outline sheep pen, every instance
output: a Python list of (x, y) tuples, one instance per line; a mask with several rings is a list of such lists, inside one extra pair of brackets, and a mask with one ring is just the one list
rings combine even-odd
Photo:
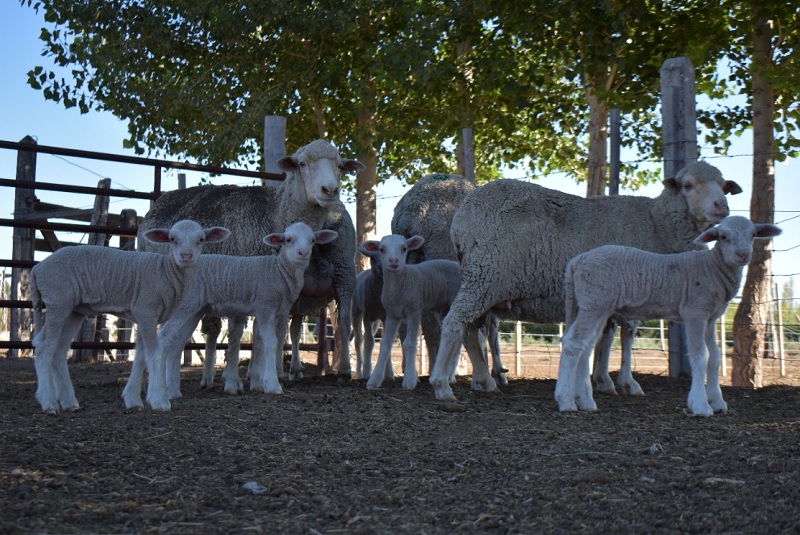
[(306, 380), (285, 385), (284, 396), (265, 396), (247, 391), (239, 397), (199, 388), (202, 367), (183, 369), (184, 397), (174, 402), (172, 412), (125, 411), (118, 393), (130, 370), (130, 363), (71, 364), (71, 372), (82, 409), (52, 417), (41, 412), (34, 397), (35, 375), (32, 359), (0, 359), (0, 423), (3, 435), (0, 447), (0, 533), (284, 533), (288, 534), (453, 533), (790, 533), (798, 530), (797, 497), (800, 489), (800, 378), (794, 368), (791, 384), (772, 385), (755, 391), (722, 386), (731, 410), (712, 419), (690, 417), (684, 409), (690, 381), (645, 373), (637, 377), (648, 394), (645, 398), (604, 397), (603, 411), (587, 414), (559, 413), (553, 398), (555, 379), (511, 379), (501, 393), (474, 392), (463, 377), (453, 386), (460, 403), (436, 402), (426, 381), (413, 390), (402, 389), (399, 379), (382, 390), (367, 390), (361, 381), (342, 383), (330, 376), (316, 377), (310, 364)]

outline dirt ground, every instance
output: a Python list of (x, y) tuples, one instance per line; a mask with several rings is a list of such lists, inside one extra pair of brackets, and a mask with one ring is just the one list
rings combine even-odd
[(175, 401), (171, 412), (125, 411), (119, 398), (130, 367), (128, 363), (70, 365), (81, 410), (55, 416), (43, 414), (34, 398), (36, 382), (32, 359), (0, 359), (0, 534), (145, 533), (430, 534), (473, 533), (800, 533), (800, 382), (789, 380), (754, 391), (723, 387), (730, 412), (703, 419), (689, 415), (685, 408), (689, 379), (670, 379), (661, 372), (636, 372), (646, 397), (597, 396), (599, 412), (559, 414), (553, 399), (554, 378), (513, 379), (497, 393), (473, 393), (465, 377), (453, 387), (459, 403), (436, 402), (426, 376), (413, 392), (400, 388), (400, 380), (378, 391), (367, 390), (363, 381), (314, 376), (285, 385), (282, 397), (247, 392), (239, 397), (200, 388), (200, 367), (183, 370), (183, 398)]

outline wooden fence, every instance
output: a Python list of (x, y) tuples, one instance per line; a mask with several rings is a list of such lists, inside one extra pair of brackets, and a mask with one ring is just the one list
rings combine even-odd
[[(0, 219), (0, 226), (13, 228), (13, 244), (12, 259), (0, 259), (0, 268), (11, 268), (10, 295), (0, 299), (0, 311), (9, 310), (9, 340), (0, 340), (0, 350), (7, 349), (9, 358), (30, 352), (31, 308), (29, 284), (29, 272), (35, 263), (34, 254), (37, 250), (51, 252), (62, 246), (71, 245), (58, 239), (56, 231), (66, 231), (88, 233), (91, 244), (108, 245), (110, 236), (120, 236), (120, 247), (133, 249), (140, 217), (133, 210), (121, 210), (120, 214), (108, 214), (108, 202), (110, 197), (155, 201), (161, 194), (162, 173), (167, 170), (197, 171), (216, 175), (245, 177), (268, 181), (282, 181), (284, 174), (232, 169), (180, 162), (110, 154), (39, 145), (29, 136), (18, 142), (0, 141), (0, 149), (17, 151), (16, 178), (0, 177), (0, 187), (13, 189), (15, 200), (13, 219)], [(81, 159), (113, 162), (128, 166), (144, 166), (152, 169), (152, 183), (143, 187), (147, 191), (136, 191), (110, 188), (110, 180), (101, 180), (96, 188), (39, 181), (36, 172), (37, 155), (41, 153)], [(94, 196), (94, 208), (88, 211), (40, 201), (36, 193), (45, 191), (80, 194)], [(72, 350), (92, 350), (93, 354), (114, 349), (125, 352), (135, 346), (123, 327), (122, 338), (114, 341), (96, 341), (93, 329), (88, 338), (72, 343)], [(200, 349), (204, 344), (187, 344), (187, 349)], [(219, 344), (217, 349), (227, 349), (227, 344)], [(251, 349), (251, 344), (242, 344), (242, 349)], [(37, 239), (37, 230), (42, 237)]]

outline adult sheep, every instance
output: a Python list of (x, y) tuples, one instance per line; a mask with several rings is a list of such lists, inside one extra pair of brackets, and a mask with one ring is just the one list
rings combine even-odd
[[(153, 204), (140, 225), (140, 234), (154, 227), (164, 227), (179, 219), (193, 219), (207, 226), (224, 226), (232, 230), (232, 237), (221, 245), (207, 247), (210, 253), (243, 256), (275, 254), (260, 241), (264, 235), (281, 231), (293, 222), (304, 222), (314, 230), (332, 228), (349, 217), (339, 198), (341, 174), (358, 172), (365, 167), (358, 161), (341, 157), (337, 149), (327, 141), (316, 140), (298, 149), (294, 154), (280, 158), (277, 163), (287, 178), (277, 187), (214, 185), (205, 185), (165, 193)], [(339, 343), (342, 353), (339, 374), (350, 376), (349, 342), (350, 300), (355, 278), (354, 252), (347, 263), (325, 280), (307, 279), (303, 291), (317, 295), (327, 290), (327, 295), (337, 294), (340, 329)], [(239, 341), (246, 321), (245, 317), (229, 318), (229, 348), (226, 354), (228, 371), (225, 375), (225, 392), (239, 393), (244, 389), (238, 371), (229, 367), (238, 364)], [(222, 328), (218, 318), (203, 317), (203, 331), (206, 335), (206, 355), (201, 386), (213, 387), (216, 340)], [(307, 274), (319, 273), (320, 254), (314, 254)], [(325, 251), (330, 251), (339, 246), (352, 247), (341, 234)], [(154, 250), (139, 240), (146, 250)]]
[[(742, 192), (738, 184), (723, 179), (719, 170), (705, 162), (694, 162), (663, 182), (664, 189), (658, 197), (619, 196), (587, 199), (516, 180), (497, 180), (477, 189), (466, 198), (453, 217), (451, 235), (461, 267), (462, 277), (460, 290), (442, 324), (442, 337), (431, 379), (437, 399), (454, 399), (448, 379), (457, 360), (462, 334), (473, 366), (472, 389), (491, 391), (497, 386), (480, 354), (476, 323), (491, 310), (502, 318), (542, 323), (564, 322), (564, 270), (568, 261), (576, 255), (601, 245), (612, 244), (631, 246), (663, 254), (681, 252), (697, 248), (693, 241), (697, 235), (728, 215), (729, 211), (725, 195)], [(507, 304), (502, 311), (495, 308), (500, 303)]]
[[(395, 207), (391, 224), (392, 233), (401, 235), (407, 238), (417, 235), (424, 237), (424, 242), (420, 248), (408, 251), (407, 263), (414, 264), (433, 259), (456, 260), (455, 250), (450, 237), (450, 228), (453, 216), (467, 195), (475, 189), (475, 184), (461, 175), (435, 173), (427, 175), (416, 181), (410, 190), (404, 194)], [(487, 320), (488, 337), (493, 361), (492, 374), (502, 385), (507, 383), (506, 372), (500, 359), (496, 316), (490, 314)], [(429, 311), (422, 314), (422, 328), (429, 357), (429, 367), (433, 368), (433, 358), (437, 353), (440, 335), (440, 322)]]

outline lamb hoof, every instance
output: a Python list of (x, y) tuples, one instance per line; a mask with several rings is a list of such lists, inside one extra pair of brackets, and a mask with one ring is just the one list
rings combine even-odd
[(492, 372), (492, 376), (497, 384), (500, 385), (508, 385), (507, 370), (503, 372), (498, 374)]
[(645, 394), (642, 389), (638, 383), (633, 383), (631, 384), (627, 384), (617, 385), (620, 387), (620, 391), (625, 395), (634, 396), (644, 396)]
[(352, 373), (349, 371), (339, 371), (338, 375), (338, 379), (341, 383), (342, 382), (352, 381)]
[(137, 410), (142, 410), (144, 406), (141, 400), (142, 399), (130, 400), (124, 397), (123, 398), (126, 410), (130, 411)]
[(705, 405), (701, 405), (694, 407), (689, 408), (690, 412), (695, 416), (705, 417), (712, 416), (714, 412), (713, 411), (710, 405), (706, 404)]
[(303, 374), (302, 370), (296, 371), (291, 370), (288, 374), (288, 380), (291, 381), (295, 381), (299, 380), (303, 378)]
[(593, 388), (596, 393), (611, 395), (616, 395), (618, 394), (615, 387), (613, 382), (609, 379), (610, 380), (597, 379), (593, 381)]
[(718, 402), (714, 402), (710, 403), (710, 405), (715, 414), (720, 413), (727, 413), (728, 411), (727, 403), (721, 400)]

